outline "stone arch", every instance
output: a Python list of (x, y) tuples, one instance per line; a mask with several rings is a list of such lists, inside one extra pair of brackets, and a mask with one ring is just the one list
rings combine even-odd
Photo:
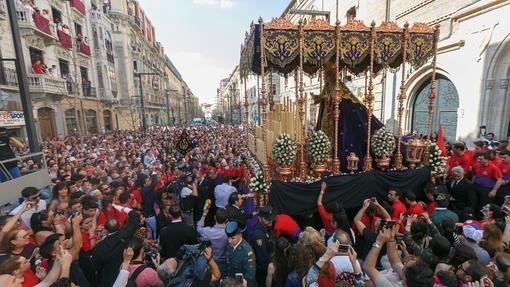
[(484, 83), (482, 91), (481, 112), (479, 120), (481, 125), (485, 125), (487, 130), (495, 133), (497, 139), (506, 139), (510, 134), (510, 93), (509, 89), (510, 73), (510, 32), (503, 40), (496, 45), (495, 50), (488, 61), (485, 72)]
[(44, 106), (37, 109), (37, 116), (40, 135), (43, 140), (54, 138), (57, 134), (56, 121), (56, 116), (55, 109), (48, 107)]
[[(437, 132), (440, 123), (444, 131), (446, 140), (453, 142), (457, 139), (457, 131), (458, 111), (460, 100), (456, 86), (447, 72), (440, 68), (436, 69), (436, 97), (434, 105), (434, 110), (432, 122), (432, 131)], [(432, 71), (430, 65), (418, 70), (407, 80), (406, 87), (407, 100), (404, 129), (407, 131), (416, 130), (420, 133), (426, 134), (428, 125), (428, 94), (429, 94)]]

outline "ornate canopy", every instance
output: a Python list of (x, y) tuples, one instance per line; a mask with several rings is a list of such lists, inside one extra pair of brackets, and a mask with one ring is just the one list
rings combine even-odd
[[(370, 65), (371, 52), (371, 43), (374, 43), (373, 64), (373, 72), (377, 73), (384, 68), (397, 68), (402, 64), (404, 50), (406, 46), (406, 60), (415, 69), (426, 63), (435, 53), (434, 48), (434, 29), (425, 24), (417, 23), (410, 28), (406, 26), (402, 28), (391, 22), (386, 22), (377, 27), (373, 22), (371, 26), (366, 26), (363, 22), (355, 20), (341, 26), (333, 26), (321, 19), (312, 19), (308, 23), (295, 25), (285, 18), (274, 18), (270, 23), (252, 24), (241, 48), (240, 67), (241, 78), (245, 78), (250, 72), (260, 75), (261, 61), (265, 61), (265, 69), (287, 74), (299, 68), (300, 48), (299, 41), (303, 39), (303, 71), (308, 74), (314, 74), (320, 69), (324, 62), (334, 59), (336, 54), (336, 39), (339, 38), (339, 68), (346, 68), (352, 73), (357, 75), (368, 70)], [(264, 42), (264, 59), (261, 59), (261, 42)], [(299, 33), (302, 28), (302, 39)], [(260, 41), (262, 35), (265, 41)], [(407, 41), (405, 46), (403, 41)]]

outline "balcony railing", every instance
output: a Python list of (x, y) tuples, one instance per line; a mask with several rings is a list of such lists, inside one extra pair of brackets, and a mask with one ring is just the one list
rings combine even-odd
[(46, 75), (39, 75), (29, 74), (27, 77), (29, 84), (30, 92), (39, 93), (48, 93), (62, 95), (66, 95), (68, 92), (65, 79), (54, 78), (50, 76)]
[(13, 68), (4, 67), (3, 72), (3, 77), (0, 77), (0, 85), (12, 86), (13, 87), (18, 87), (18, 82), (16, 72), (17, 71)]
[(62, 30), (58, 30), (57, 33), (61, 46), (68, 49), (72, 48), (72, 41), (71, 36)]
[(86, 11), (84, 3), (80, 0), (70, 0), (70, 4), (72, 8), (74, 8), (78, 11), (83, 15), (87, 14), (86, 13)]
[(17, 16), (20, 29), (21, 28), (28, 28), (36, 30), (49, 37), (56, 38), (56, 24), (49, 22), (51, 21), (38, 13), (30, 11), (30, 10), (24, 7), (17, 7)]

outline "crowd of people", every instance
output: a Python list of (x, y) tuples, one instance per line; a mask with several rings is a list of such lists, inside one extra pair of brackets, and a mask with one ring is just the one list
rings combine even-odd
[[(254, 207), (253, 195), (248, 187), (252, 173), (246, 159), (246, 126), (213, 126), (151, 128), (146, 134), (139, 131), (117, 131), (81, 138), (67, 136), (44, 142), (42, 148), (46, 155), (51, 187), (48, 191), (27, 187), (21, 191), (22, 204), (1, 219), (0, 244), (0, 286), (290, 286), (487, 286), (510, 286), (510, 195), (507, 183), (510, 178), (510, 153), (504, 143), (490, 145), (487, 141), (475, 142), (476, 150), (470, 150), (462, 143), (456, 143), (449, 148), (446, 176), (433, 176), (421, 194), (408, 190), (388, 187), (387, 198), (367, 198), (353, 217), (349, 217), (340, 199), (325, 203), (322, 198), (328, 191), (327, 176), (322, 182), (316, 202), (320, 223), (305, 226), (291, 214), (282, 214), (273, 206)], [(191, 142), (191, 151), (181, 154), (177, 145), (182, 136)], [(24, 162), (21, 168), (29, 168), (34, 162)]]

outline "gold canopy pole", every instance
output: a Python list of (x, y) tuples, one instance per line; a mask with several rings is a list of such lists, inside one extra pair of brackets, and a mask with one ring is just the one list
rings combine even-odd
[(339, 110), (340, 98), (339, 72), (340, 58), (340, 22), (337, 18), (335, 29), (335, 47), (336, 51), (335, 56), (335, 86), (334, 109), (335, 111), (334, 116), (335, 120), (334, 131), (334, 148), (333, 165), (332, 170), (334, 175), (340, 175), (340, 162), (338, 156), (338, 128), (340, 112)]
[(306, 131), (305, 116), (305, 98), (304, 94), (303, 73), (303, 64), (304, 42), (304, 36), (303, 21), (299, 19), (299, 50), (300, 48), (299, 57), (299, 96), (298, 101), (299, 111), (299, 115), (301, 127), (301, 135), (299, 140), (300, 158), (300, 177), (302, 181), (306, 180), (306, 165), (304, 151), (305, 153), (305, 135)]
[(402, 120), (404, 109), (404, 103), (406, 96), (405, 90), (406, 70), (407, 53), (408, 31), (408, 26), (407, 22), (404, 26), (403, 35), (403, 47), (401, 79), (400, 94), (398, 99), (399, 103), (398, 110), (398, 121), (397, 126), (398, 124), (397, 145), (397, 154), (396, 161), (395, 165), (396, 169), (401, 170), (403, 167), (403, 157), (401, 151), (401, 146), (400, 141), (403, 133), (402, 128)]
[(431, 84), (428, 97), (429, 98), (428, 111), (428, 131), (427, 133), (430, 140), (432, 133), (432, 122), (434, 107), (434, 103), (436, 96), (436, 85), (435, 81), (436, 77), (436, 72), (437, 50), (437, 46), (439, 34), (439, 26), (434, 27), (434, 45), (433, 54), (434, 52), (432, 63), (432, 73)]
[(273, 111), (274, 109), (274, 99), (273, 82), (273, 74), (270, 70), (269, 77), (269, 86), (270, 84), (269, 91), (269, 97), (270, 107), (270, 111)]
[(367, 99), (368, 126), (367, 129), (367, 148), (365, 160), (364, 171), (368, 171), (372, 170), (372, 160), (370, 152), (371, 142), (371, 126), (373, 103), (374, 98), (373, 93), (373, 72), (374, 54), (375, 32), (375, 22), (372, 22), (370, 32), (370, 61), (369, 74), (370, 74), (368, 90)]
[(260, 62), (261, 86), (262, 108), (262, 134), (264, 145), (264, 157), (265, 159), (263, 164), (264, 180), (269, 183), (270, 179), (269, 168), (268, 161), (268, 154), (267, 131), (267, 117), (266, 108), (267, 104), (266, 99), (266, 94), (265, 71), (265, 53), (264, 55), (265, 45), (264, 24), (262, 18), (259, 18), (260, 32)]

